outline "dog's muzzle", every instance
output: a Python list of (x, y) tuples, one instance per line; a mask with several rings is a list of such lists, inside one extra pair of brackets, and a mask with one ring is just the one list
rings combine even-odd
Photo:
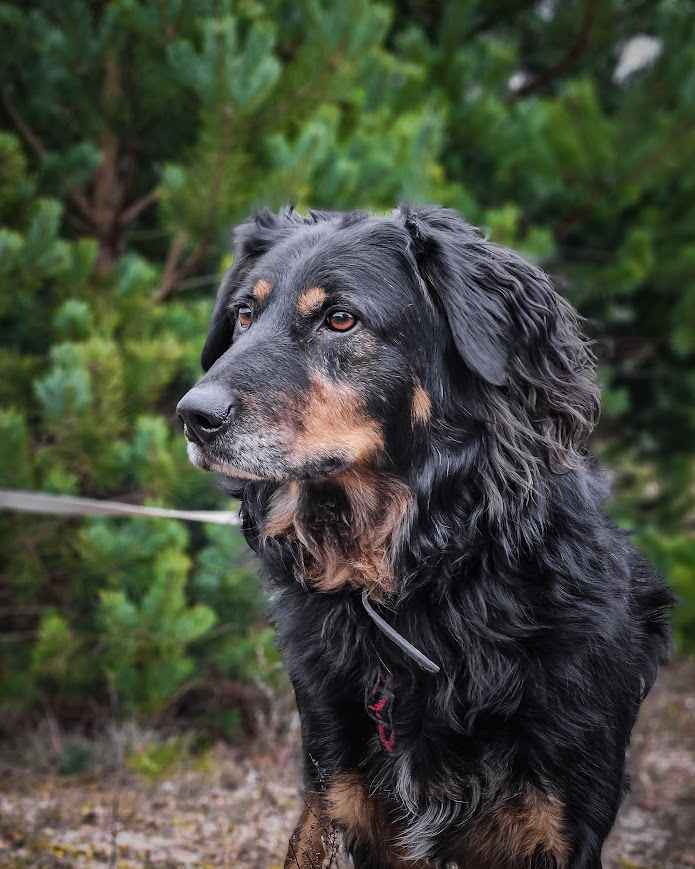
[(202, 447), (220, 434), (229, 426), (238, 409), (238, 396), (234, 391), (217, 383), (209, 383), (195, 386), (185, 394), (178, 404), (176, 411), (183, 424), (186, 438)]

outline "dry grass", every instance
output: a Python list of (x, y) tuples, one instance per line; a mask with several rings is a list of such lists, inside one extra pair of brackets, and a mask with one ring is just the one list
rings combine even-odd
[[(269, 869), (281, 867), (287, 840), (298, 812), (297, 775), (297, 727), (279, 743), (253, 752), (221, 745), (198, 757), (183, 750), (149, 773), (146, 763), (125, 761), (120, 770), (105, 762), (97, 774), (67, 777), (50, 772), (26, 772), (26, 766), (5, 765), (0, 788), (0, 865), (9, 869), (75, 867), (159, 867), (227, 867), (235, 869)], [(634, 786), (606, 850), (606, 869), (693, 869), (695, 860), (695, 662), (682, 662), (668, 669), (646, 705), (634, 740), (633, 765)]]

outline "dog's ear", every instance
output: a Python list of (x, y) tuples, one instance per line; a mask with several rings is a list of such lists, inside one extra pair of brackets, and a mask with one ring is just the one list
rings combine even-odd
[(412, 251), (421, 277), (429, 293), (444, 311), (457, 349), (467, 366), (489, 383), (500, 386), (507, 382), (508, 360), (513, 348), (512, 298), (532, 276), (533, 267), (514, 253), (488, 243), (453, 210), (433, 206), (417, 208), (401, 206), (400, 213), (412, 241)]
[(505, 430), (505, 449), (510, 448), (509, 467), (517, 466), (519, 474), (531, 480), (534, 472), (529, 459), (539, 447), (545, 452), (552, 470), (574, 468), (598, 415), (599, 392), (594, 380), (595, 359), (589, 342), (582, 334), (579, 317), (569, 303), (556, 293), (547, 274), (510, 250), (490, 243), (453, 211), (437, 207), (401, 208), (400, 212), (411, 241), (411, 251), (428, 293), (445, 312), (457, 350), (468, 367), (488, 383), (507, 388), (487, 397), (489, 415), (498, 430)]
[(291, 206), (277, 214), (267, 209), (260, 210), (249, 220), (236, 227), (233, 234), (234, 248), (234, 264), (226, 274), (219, 289), (213, 311), (206, 341), (201, 356), (201, 365), (206, 372), (220, 356), (229, 348), (232, 338), (233, 326), (227, 311), (228, 298), (240, 285), (247, 276), (259, 258), (269, 251), (272, 247), (302, 226), (318, 222), (324, 218), (317, 212), (310, 212), (309, 217), (305, 218), (299, 215)]

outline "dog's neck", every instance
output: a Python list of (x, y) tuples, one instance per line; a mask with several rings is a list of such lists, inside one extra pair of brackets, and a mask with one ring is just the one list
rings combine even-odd
[(261, 544), (272, 538), (283, 538), (289, 541), (295, 550), (303, 576), (316, 589), (324, 592), (335, 591), (345, 586), (365, 588), (378, 597), (395, 591), (394, 570), (395, 556), (411, 521), (414, 503), (413, 493), (407, 485), (396, 477), (365, 467), (354, 467), (324, 481), (291, 481), (280, 486), (271, 497), (261, 532)]
[(447, 562), (483, 557), (508, 566), (532, 558), (543, 544), (548, 513), (595, 509), (598, 496), (593, 490), (594, 474), (540, 475), (530, 495), (498, 480), (495, 485), (480, 473), (481, 462), (462, 462), (452, 457), (447, 476), (438, 478), (433, 467), (420, 465), (406, 478), (370, 467), (357, 466), (320, 481), (288, 481), (261, 499), (262, 509), (254, 524), (256, 531), (252, 536), (262, 547), (274, 539), (289, 547), (299, 578), (318, 591), (331, 592), (347, 587), (366, 589), (377, 599), (391, 594), (402, 596), (407, 587), (414, 588), (434, 570), (448, 576)]

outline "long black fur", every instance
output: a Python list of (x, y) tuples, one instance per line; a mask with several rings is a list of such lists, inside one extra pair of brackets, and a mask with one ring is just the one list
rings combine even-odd
[[(513, 252), (491, 244), (450, 209), (402, 207), (390, 217), (266, 211), (238, 229), (236, 266), (222, 287), (203, 357), (204, 367), (239, 390), (243, 359), (226, 312), (228, 301), (267, 261), (277, 283), (292, 280), (307, 286), (311, 269), (323, 283), (345, 284), (368, 297), (366, 308), (383, 351), (378, 368), (361, 375), (368, 407), (377, 407), (386, 447), (375, 461), (380, 471), (403, 482), (414, 494), (414, 507), (393, 558), (394, 589), (382, 611), (396, 629), (442, 667), (436, 677), (421, 670), (375, 628), (360, 604), (359, 590), (347, 585), (332, 593), (319, 593), (298, 572), (300, 543), (287, 537), (264, 540), (261, 531), (277, 481), (239, 481), (244, 533), (261, 558), (271, 595), (273, 619), (301, 714), (307, 789), (320, 792), (337, 773), (359, 770), (396, 831), (392, 842), (375, 844), (354, 834), (349, 844), (357, 867), (388, 867), (390, 846), (414, 861), (466, 860), (468, 832), (503, 800), (529, 786), (560, 799), (570, 855), (564, 864), (547, 853), (505, 858), (508, 869), (600, 869), (602, 848), (626, 789), (626, 750), (639, 707), (668, 652), (670, 592), (602, 509), (608, 486), (585, 446), (599, 410), (592, 355), (571, 306), (554, 291), (547, 276)], [(393, 722), (397, 749), (384, 752), (365, 706), (371, 689), (387, 673), (394, 689)], [(245, 391), (282, 376), (282, 388), (306, 388), (301, 376), (292, 374), (292, 345), (283, 344)], [(408, 388), (419, 381), (433, 402), (431, 424), (413, 431), (406, 420)], [(335, 492), (314, 479), (312, 511), (326, 522), (336, 521)]]

